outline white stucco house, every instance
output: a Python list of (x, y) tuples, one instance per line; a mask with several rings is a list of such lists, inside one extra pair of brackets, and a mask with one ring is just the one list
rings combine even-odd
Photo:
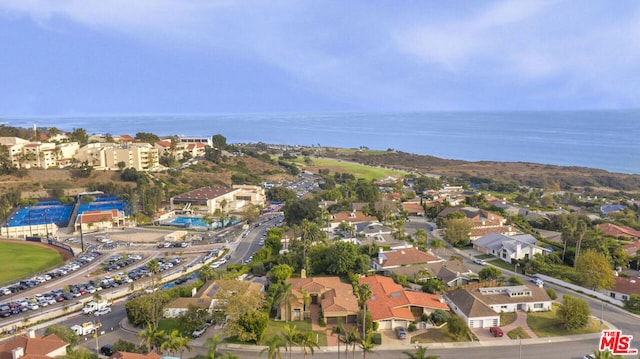
[(524, 285), (517, 285), (515, 286), (506, 286), (479, 288), (469, 289), (471, 288), (460, 289), (447, 293), (444, 298), (447, 303), (453, 312), (465, 319), (467, 325), (471, 328), (483, 328), (500, 325), (500, 312), (533, 311), (531, 312), (548, 311), (552, 309), (552, 301), (544, 289), (536, 286)]
[(489, 233), (474, 241), (473, 244), (474, 249), (486, 254), (490, 254), (495, 256), (508, 263), (511, 263), (513, 259), (521, 260), (531, 258), (536, 254), (541, 254), (546, 255), (551, 253), (551, 250), (537, 245), (538, 240), (534, 237), (528, 234), (512, 236), (507, 236), (497, 233)]

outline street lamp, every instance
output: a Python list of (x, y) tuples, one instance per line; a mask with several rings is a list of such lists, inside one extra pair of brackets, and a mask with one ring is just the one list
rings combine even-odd
[(99, 347), (98, 336), (101, 325), (100, 321), (95, 321), (94, 324), (94, 331), (95, 329), (94, 335), (96, 347), (96, 353), (99, 354)]

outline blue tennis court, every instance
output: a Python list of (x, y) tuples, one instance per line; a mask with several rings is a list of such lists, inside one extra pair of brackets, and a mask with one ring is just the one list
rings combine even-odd
[(17, 209), (13, 215), (9, 218), (8, 223), (9, 227), (45, 224), (49, 224), (53, 223), (61, 227), (65, 227), (67, 226), (73, 211), (73, 204), (63, 205), (56, 201), (52, 201), (50, 202), (42, 202), (37, 205), (24, 207)]
[(88, 211), (104, 211), (116, 209), (125, 213), (125, 215), (130, 215), (127, 203), (125, 200), (120, 199), (117, 197), (105, 197), (101, 198), (96, 198), (96, 200), (88, 204), (81, 204), (78, 209), (78, 215)]

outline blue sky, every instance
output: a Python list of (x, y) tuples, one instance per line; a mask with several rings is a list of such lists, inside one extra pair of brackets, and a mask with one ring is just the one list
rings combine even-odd
[(640, 1), (547, 1), (543, 0), (495, 1), (355, 1), (107, 0), (0, 0), (0, 116), (23, 116), (126, 113), (211, 113), (467, 110), (545, 110), (640, 108)]

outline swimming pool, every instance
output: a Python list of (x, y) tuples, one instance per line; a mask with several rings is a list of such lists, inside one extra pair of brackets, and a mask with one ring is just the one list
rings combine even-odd
[[(162, 225), (166, 225), (182, 227), (188, 228), (191, 227), (198, 227), (217, 228), (221, 228), (221, 222), (215, 219), (211, 226), (208, 226), (205, 220), (201, 217), (194, 217), (178, 216), (170, 220), (161, 223)], [(227, 226), (238, 223), (238, 220), (225, 220), (226, 227)]]

